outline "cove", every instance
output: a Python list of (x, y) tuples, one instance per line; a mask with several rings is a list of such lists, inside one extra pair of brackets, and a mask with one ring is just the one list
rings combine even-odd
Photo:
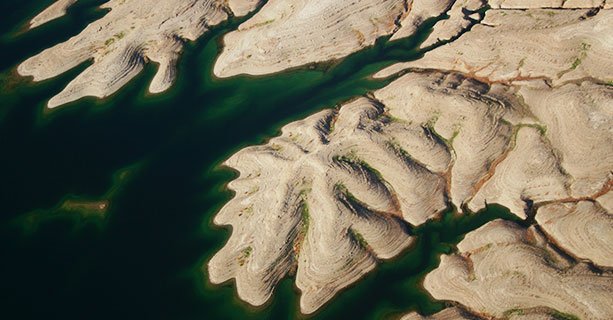
[[(297, 295), (291, 278), (284, 280), (277, 289), (272, 302), (262, 309), (254, 309), (237, 300), (233, 285), (210, 286), (201, 270), (203, 264), (228, 240), (228, 230), (209, 225), (213, 215), (233, 195), (224, 187), (236, 174), (219, 166), (222, 161), (244, 146), (262, 143), (277, 134), (283, 125), (325, 108), (334, 107), (351, 98), (385, 86), (391, 79), (373, 80), (369, 75), (394, 62), (416, 59), (423, 55), (416, 47), (426, 37), (436, 20), (429, 21), (416, 37), (394, 42), (382, 38), (373, 46), (339, 61), (318, 64), (261, 77), (240, 76), (227, 79), (215, 79), (211, 72), (223, 34), (235, 29), (244, 18), (224, 23), (196, 42), (186, 44), (178, 69), (178, 80), (168, 93), (153, 96), (145, 93), (157, 66), (149, 64), (143, 73), (116, 94), (105, 100), (83, 99), (52, 112), (45, 111), (44, 106), (51, 96), (60, 91), (86, 64), (48, 81), (32, 83), (13, 74), (17, 64), (45, 48), (75, 35), (86, 25), (105, 13), (95, 8), (104, 1), (85, 1), (70, 10), (68, 16), (27, 33), (19, 28), (51, 1), (24, 0), (19, 2), (0, 0), (15, 16), (0, 23), (0, 140), (3, 152), (0, 163), (0, 249), (3, 259), (0, 270), (3, 289), (1, 316), (7, 319), (277, 319), (302, 318), (297, 312)], [(383, 263), (363, 280), (343, 292), (313, 317), (324, 319), (336, 319), (351, 316), (360, 319), (374, 319), (415, 310), (430, 313), (440, 310), (446, 303), (432, 300), (420, 286), (423, 275), (437, 266), (439, 254), (451, 251), (464, 234), (495, 218), (514, 218), (508, 211), (492, 206), (485, 212), (463, 216), (447, 213), (441, 221), (434, 221), (414, 230), (419, 242), (400, 257)], [(114, 177), (128, 166), (139, 168), (113, 195), (103, 229), (86, 222), (78, 229), (70, 219), (48, 219), (31, 235), (14, 226), (14, 221), (25, 214), (56, 207), (63, 199), (100, 199), (116, 188)]]

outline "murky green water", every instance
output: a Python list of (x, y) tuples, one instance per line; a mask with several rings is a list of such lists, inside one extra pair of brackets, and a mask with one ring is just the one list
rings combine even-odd
[[(262, 142), (278, 133), (280, 126), (306, 115), (384, 86), (389, 80), (372, 80), (368, 76), (393, 61), (414, 59), (420, 56), (413, 48), (427, 33), (427, 27), (418, 38), (391, 44), (383, 41), (336, 64), (320, 65), (263, 77), (212, 78), (211, 71), (221, 35), (236, 27), (239, 21), (226, 24), (200, 40), (186, 47), (179, 66), (179, 79), (170, 91), (160, 96), (146, 95), (147, 88), (156, 68), (151, 65), (136, 79), (114, 96), (104, 100), (86, 99), (52, 112), (44, 111), (45, 102), (63, 88), (85, 65), (48, 81), (32, 83), (15, 75), (15, 67), (21, 61), (45, 48), (75, 35), (86, 25), (105, 14), (94, 7), (105, 1), (82, 1), (63, 18), (28, 33), (23, 33), (26, 21), (53, 1), (0, 0), (0, 10), (11, 13), (0, 21), (0, 252), (1, 296), (0, 319), (283, 319), (297, 318), (297, 295), (291, 278), (282, 282), (269, 306), (255, 310), (237, 300), (233, 285), (210, 286), (200, 268), (227, 239), (229, 230), (210, 226), (214, 214), (232, 195), (223, 186), (235, 176), (231, 171), (220, 169), (218, 164), (241, 147)], [(376, 319), (414, 310), (430, 314), (444, 307), (444, 303), (432, 300), (420, 287), (420, 282), (427, 271), (435, 269), (440, 253), (449, 252), (465, 233), (497, 217), (512, 218), (508, 211), (496, 207), (478, 215), (455, 217), (449, 212), (441, 222), (430, 223), (414, 231), (419, 238), (415, 247), (394, 261), (382, 263), (377, 270), (341, 294), (314, 317), (324, 319)], [(24, 232), (24, 215), (49, 212), (61, 217), (55, 209), (65, 199), (108, 199), (111, 203), (103, 222), (68, 219), (45, 219), (29, 232)]]

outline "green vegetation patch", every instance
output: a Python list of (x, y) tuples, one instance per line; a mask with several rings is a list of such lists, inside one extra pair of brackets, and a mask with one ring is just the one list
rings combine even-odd
[(554, 310), (550, 312), (550, 315), (556, 319), (557, 320), (580, 320), (580, 318), (574, 315), (566, 313), (561, 312), (557, 310)]
[(579, 56), (575, 58), (575, 59), (572, 64), (570, 70), (575, 70), (583, 61), (587, 56), (587, 53), (591, 47), (591, 45), (587, 43), (583, 42), (582, 42), (580, 46), (579, 52)]
[(348, 231), (352, 238), (356, 240), (360, 246), (361, 247), (364, 249), (368, 249), (369, 247), (369, 246), (363, 235), (356, 231), (350, 228)]
[(360, 167), (364, 170), (370, 173), (376, 177), (381, 181), (385, 181), (382, 174), (368, 163), (357, 156), (355, 151), (353, 151), (348, 154), (343, 156), (334, 156), (332, 160), (339, 162), (343, 162), (351, 165)]
[(248, 260), (253, 251), (253, 248), (250, 246), (247, 247), (241, 250), (241, 254), (238, 258), (238, 262), (240, 266), (243, 266)]

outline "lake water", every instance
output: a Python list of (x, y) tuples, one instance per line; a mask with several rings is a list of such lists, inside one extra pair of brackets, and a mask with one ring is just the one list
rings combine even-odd
[[(196, 42), (187, 45), (179, 65), (177, 83), (165, 94), (152, 96), (145, 93), (156, 68), (153, 64), (118, 93), (105, 100), (84, 99), (49, 113), (44, 104), (84, 68), (86, 64), (55, 78), (35, 84), (16, 75), (16, 64), (44, 49), (77, 34), (87, 24), (105, 14), (95, 7), (104, 1), (82, 0), (63, 18), (26, 33), (24, 28), (31, 17), (54, 1), (0, 0), (4, 16), (0, 23), (0, 247), (1, 319), (284, 319), (301, 318), (297, 311), (298, 295), (291, 278), (280, 283), (270, 304), (256, 310), (237, 300), (234, 285), (211, 286), (201, 268), (228, 238), (230, 230), (212, 226), (210, 222), (218, 209), (233, 195), (224, 187), (236, 174), (219, 166), (222, 161), (244, 146), (262, 143), (276, 135), (284, 124), (384, 86), (389, 80), (372, 80), (368, 76), (395, 61), (419, 58), (415, 45), (429, 32), (427, 27), (416, 38), (388, 44), (383, 38), (376, 45), (335, 63), (322, 64), (263, 77), (238, 77), (215, 80), (210, 71), (220, 48), (220, 36), (238, 26), (239, 20), (221, 26)], [(451, 252), (464, 234), (498, 217), (513, 218), (505, 208), (493, 207), (479, 214), (459, 217), (450, 212), (440, 221), (430, 223), (413, 231), (419, 239), (416, 245), (396, 260), (384, 262), (363, 280), (343, 292), (315, 316), (319, 319), (378, 319), (416, 310), (429, 314), (444, 308), (445, 302), (433, 300), (421, 287), (424, 274), (436, 267), (440, 253)], [(110, 200), (105, 219), (69, 219), (56, 208), (65, 199)], [(36, 221), (24, 219), (36, 213)]]

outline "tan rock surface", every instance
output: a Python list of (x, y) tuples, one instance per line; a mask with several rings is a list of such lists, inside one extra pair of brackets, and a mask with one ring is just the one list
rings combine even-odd
[[(212, 26), (218, 24), (228, 18), (227, 8), (218, 1), (206, 0), (157, 1), (151, 0), (135, 1), (111, 0), (102, 6), (112, 10), (102, 18), (90, 24), (79, 34), (62, 43), (48, 49), (22, 63), (17, 69), (20, 75), (33, 77), (36, 82), (54, 77), (92, 58), (94, 63), (69, 83), (65, 89), (49, 101), (48, 106), (52, 108), (86, 96), (105, 97), (115, 92), (142, 71), (144, 64), (149, 60), (159, 64), (159, 68), (149, 88), (152, 93), (162, 92), (169, 88), (174, 80), (176, 71), (175, 66), (184, 41), (197, 39)], [(256, 1), (246, 0), (242, 2), (235, 0), (231, 4), (242, 13), (247, 12), (246, 8), (255, 5)]]
[(233, 234), (227, 245), (209, 261), (210, 280), (216, 284), (235, 277), (240, 298), (252, 304), (259, 305), (265, 303), (279, 280), (297, 264), (296, 286), (302, 291), (301, 310), (305, 313), (312, 313), (339, 291), (375, 267), (376, 258), (392, 258), (412, 242), (399, 220), (403, 219), (414, 225), (421, 224), (446, 208), (446, 200), (450, 189), (452, 197), (468, 197), (464, 190), (487, 175), (487, 165), (505, 152), (512, 132), (509, 122), (518, 119), (520, 113), (501, 100), (505, 93), (502, 87), (491, 88), (454, 74), (432, 73), (428, 74), (409, 74), (373, 94), (377, 99), (361, 98), (344, 106), (338, 111), (328, 110), (286, 126), (282, 135), (263, 146), (245, 148), (225, 163), (241, 172), (240, 177), (228, 186), (238, 194), (220, 212), (215, 219), (216, 224), (233, 225)]
[(599, 205), (603, 207), (606, 211), (610, 213), (613, 212), (613, 191), (609, 191), (596, 199)]
[(559, 157), (561, 166), (572, 178), (570, 185), (571, 196), (575, 198), (593, 196), (602, 190), (613, 178), (613, 90), (611, 86), (599, 85), (588, 82), (584, 82), (580, 84), (568, 84), (558, 88), (551, 89), (545, 86), (538, 88), (523, 87), (518, 91), (532, 112), (546, 128), (546, 136)]
[(30, 22), (30, 28), (35, 28), (41, 25), (50, 21), (61, 17), (66, 14), (67, 8), (74, 4), (78, 0), (57, 0), (57, 1), (33, 18)]
[[(259, 305), (265, 303), (277, 282), (297, 264), (296, 284), (302, 292), (300, 307), (305, 314), (313, 312), (340, 290), (355, 281), (374, 268), (378, 259), (392, 258), (413, 242), (403, 223), (399, 204), (411, 206), (418, 212), (435, 213), (444, 208), (442, 179), (397, 154), (385, 143), (391, 138), (382, 131), (382, 123), (376, 119), (382, 115), (381, 107), (367, 99), (361, 98), (343, 107), (337, 116), (334, 111), (325, 111), (285, 127), (281, 136), (273, 139), (265, 146), (251, 147), (243, 150), (228, 160), (226, 164), (240, 171), (242, 175), (230, 184), (230, 188), (236, 191), (236, 197), (223, 208), (215, 219), (215, 223), (233, 225), (233, 235), (227, 244), (209, 263), (210, 280), (216, 284), (235, 277), (239, 296), (250, 304)], [(402, 203), (407, 191), (414, 196), (411, 203)], [(410, 177), (423, 183), (416, 189), (410, 183)], [(389, 175), (399, 169), (404, 175)]]
[(516, 9), (552, 8), (563, 8), (567, 9), (578, 8), (590, 8), (602, 6), (608, 1), (604, 0), (488, 0), (488, 4), (493, 8)]
[[(537, 219), (552, 240), (573, 255), (588, 258), (601, 265), (609, 265), (608, 239), (611, 222), (608, 188), (613, 170), (612, 90), (599, 82), (608, 81), (612, 38), (602, 32), (611, 26), (607, 10), (489, 10), (485, 20), (452, 42), (430, 52), (421, 60), (395, 66), (380, 74), (389, 75), (407, 67), (415, 68), (368, 98), (361, 98), (334, 111), (330, 110), (286, 126), (281, 137), (272, 139), (267, 145), (248, 148), (233, 156), (226, 164), (242, 172), (240, 177), (229, 185), (238, 195), (221, 210), (214, 223), (232, 225), (234, 232), (227, 245), (208, 263), (212, 282), (219, 283), (235, 277), (240, 297), (255, 305), (265, 303), (277, 282), (296, 267), (296, 284), (302, 292), (300, 305), (303, 313), (310, 313), (376, 266), (376, 258), (391, 258), (412, 242), (397, 218), (418, 226), (433, 217), (449, 203), (476, 211), (491, 203), (501, 203), (525, 219), (527, 209), (539, 208)], [(437, 299), (456, 300), (482, 316), (508, 317), (512, 319), (549, 319), (560, 312), (601, 320), (611, 313), (610, 294), (613, 284), (610, 273), (596, 274), (583, 263), (574, 263), (558, 253), (543, 234), (533, 228), (527, 230), (511, 222), (495, 221), (468, 235), (458, 247), (461, 253), (442, 257), (441, 266), (427, 277), (425, 286)], [(217, 64), (218, 75), (246, 72), (258, 74), (278, 71), (289, 66), (266, 49), (257, 49), (265, 56), (259, 65), (248, 62), (243, 50), (252, 50), (255, 32), (268, 39), (296, 22), (291, 20), (311, 16), (297, 13), (315, 5), (305, 0), (296, 5), (275, 3), (226, 38), (228, 45)], [(479, 1), (436, 2), (427, 4), (411, 2), (395, 38), (409, 34), (428, 17), (448, 9), (450, 18), (439, 22), (423, 46), (455, 38), (476, 23), (475, 13), (483, 4)], [(312, 51), (295, 61), (298, 66), (328, 55), (326, 38)], [(456, 308), (431, 317), (458, 318)], [(283, 52), (294, 36), (275, 40)], [(270, 12), (289, 12), (287, 21), (280, 22)], [(581, 210), (556, 210), (560, 207), (581, 206)], [(343, 28), (328, 32), (334, 36), (346, 33)], [(554, 4), (532, 2), (533, 7), (546, 7)], [(565, 6), (590, 6), (584, 3), (567, 2)], [(517, 6), (521, 3), (509, 1), (498, 6)], [(367, 219), (357, 218), (362, 210), (368, 211)], [(433, 69), (457, 70), (466, 73), (441, 72)], [(303, 217), (308, 207), (308, 224)], [(351, 246), (353, 240), (363, 245)], [(396, 252), (391, 248), (401, 242)], [(406, 317), (421, 318), (416, 313)]]
[(588, 259), (598, 265), (610, 267), (613, 267), (613, 218), (612, 213), (607, 211), (596, 202), (586, 201), (582, 201), (575, 203), (558, 203), (546, 205), (538, 209), (536, 216), (536, 220), (546, 233), (555, 239), (555, 240), (564, 250), (581, 259)]
[(611, 293), (613, 289), (613, 275), (606, 273), (601, 274), (595, 273), (581, 263), (573, 265), (544, 245), (545, 241), (539, 233), (533, 229), (525, 229), (511, 222), (500, 220), (496, 220), (468, 234), (458, 246), (459, 254), (443, 255), (439, 267), (425, 277), (424, 287), (437, 299), (457, 301), (479, 313), (496, 317), (502, 317), (516, 309), (545, 307), (585, 319), (609, 319), (613, 311), (611, 300)]
[(375, 77), (385, 77), (407, 68), (427, 68), (460, 71), (489, 82), (512, 82), (538, 78), (546, 79), (554, 85), (559, 85), (567, 81), (590, 77), (605, 81), (611, 81), (613, 72), (609, 61), (613, 53), (613, 34), (605, 30), (613, 29), (613, 10), (601, 10), (594, 15), (587, 10), (568, 10), (530, 9), (528, 10), (489, 10), (482, 22), (463, 35), (457, 40), (426, 53), (424, 58), (410, 62), (396, 64), (377, 73)]
[(537, 203), (565, 198), (569, 196), (567, 185), (571, 179), (560, 166), (559, 161), (549, 143), (536, 127), (520, 127), (516, 137), (513, 150), (509, 152), (508, 156), (498, 165), (492, 178), (488, 180), (469, 203), (469, 208), (475, 212), (483, 208), (487, 202), (503, 205), (522, 218), (527, 218), (525, 212), (528, 208), (526, 204), (527, 200)]
[(401, 27), (391, 38), (391, 40), (395, 40), (407, 37), (413, 35), (425, 20), (439, 16), (448, 11), (456, 0), (442, 0), (420, 1), (409, 1), (408, 13), (400, 23)]
[(410, 313), (402, 317), (401, 320), (472, 320), (479, 319), (463, 310), (456, 307), (452, 307), (443, 310), (431, 316), (423, 316), (415, 312)]
[(479, 14), (475, 12), (482, 8), (485, 4), (483, 0), (456, 0), (448, 12), (449, 18), (438, 22), (435, 26), (432, 32), (421, 45), (422, 48), (426, 48), (436, 44), (442, 41), (448, 41), (460, 35), (464, 31), (478, 21), (472, 18), (475, 13), (479, 18)]
[[(506, 101), (509, 95), (502, 86), (496, 86), (491, 89), (486, 85), (464, 78), (457, 74), (448, 74), (433, 72), (426, 76), (419, 74), (408, 74), (390, 84), (389, 86), (375, 93), (376, 97), (389, 108), (392, 116), (429, 129), (433, 134), (438, 135), (449, 149), (451, 156), (451, 163), (449, 171), (444, 173), (449, 181), (450, 198), (458, 209), (477, 192), (476, 188), (488, 175), (493, 166), (508, 151), (513, 131), (512, 124), (522, 117), (522, 111)], [(422, 160), (426, 162), (433, 160)]]
[(215, 65), (214, 72), (219, 78), (244, 73), (255, 75), (267, 74), (310, 63), (338, 59), (374, 43), (378, 37), (391, 34), (398, 28), (396, 21), (406, 13), (403, 1), (389, 0), (358, 0), (347, 2), (332, 0), (300, 0), (296, 1), (270, 0), (257, 14), (239, 27), (237, 31), (231, 32), (224, 37), (225, 46)]

